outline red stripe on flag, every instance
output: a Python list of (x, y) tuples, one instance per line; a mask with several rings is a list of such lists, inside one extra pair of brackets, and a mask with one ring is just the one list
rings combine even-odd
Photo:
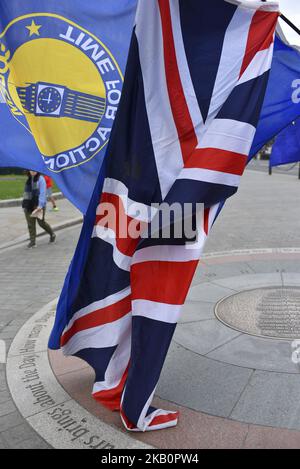
[[(188, 290), (199, 260), (191, 260), (193, 261), (181, 262), (155, 261), (148, 261), (132, 265), (131, 272), (132, 300), (139, 299), (143, 299), (166, 304), (180, 305), (184, 303)], [(165, 283), (163, 279), (169, 279)]]
[(127, 314), (131, 311), (131, 298), (132, 297), (128, 296), (123, 299), (111, 305), (94, 311), (82, 317), (77, 319), (70, 328), (62, 335), (61, 340), (61, 346), (64, 346), (70, 340), (72, 336), (78, 332), (91, 328), (103, 325), (107, 323), (113, 322), (121, 318)]
[(122, 199), (117, 195), (110, 193), (103, 193), (101, 197), (100, 204), (98, 208), (103, 210), (102, 214), (97, 214), (95, 224), (97, 224), (110, 229), (114, 231), (116, 235), (116, 245), (119, 251), (123, 254), (132, 257), (138, 244), (142, 230), (147, 226), (147, 222), (142, 222), (127, 215), (124, 206)]
[(154, 418), (151, 422), (149, 426), (151, 427), (152, 426), (160, 425), (165, 423), (177, 420), (179, 416), (179, 412), (174, 412), (176, 413), (172, 413), (163, 415), (159, 415)]
[(120, 406), (121, 398), (126, 380), (127, 379), (128, 371), (129, 366), (128, 365), (121, 379), (119, 384), (114, 388), (107, 390), (100, 391), (92, 394), (93, 398), (107, 408), (113, 411), (120, 410)]
[(215, 148), (207, 148), (203, 149), (196, 149), (185, 164), (185, 168), (200, 168), (222, 172), (237, 175), (242, 175), (247, 161), (247, 156), (242, 154)]
[[(269, 49), (274, 40), (274, 32), (278, 18), (279, 14), (278, 12), (270, 13), (270, 12), (258, 10), (254, 15), (251, 24), (249, 31), (245, 54), (240, 73), (240, 78), (252, 61), (256, 54), (260, 51)], [(266, 36), (266, 31), (268, 32)]]
[[(151, 427), (159, 425), (163, 425), (163, 424), (178, 420), (179, 414), (179, 412), (172, 412), (172, 413), (161, 415), (155, 416), (151, 422), (150, 421), (149, 427)], [(121, 408), (121, 415), (126, 426), (129, 430), (137, 429), (137, 426), (135, 425), (131, 422), (129, 420), (126, 416), (123, 410)]]
[(172, 28), (172, 24), (169, 0), (158, 0), (162, 24), (163, 43), (164, 51), (164, 59), (167, 85), (170, 103), (174, 120), (177, 130), (182, 153), (184, 163), (197, 145), (197, 140), (193, 124), (186, 101), (178, 67)]
[(210, 209), (208, 208), (207, 207), (204, 211), (204, 224), (203, 228), (206, 235), (208, 235), (209, 229), (209, 219)]

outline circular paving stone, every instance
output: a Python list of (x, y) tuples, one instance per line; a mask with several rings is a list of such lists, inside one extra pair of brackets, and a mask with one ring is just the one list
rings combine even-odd
[(264, 337), (269, 337), (278, 339), (293, 339), (300, 338), (300, 287), (290, 287), (269, 287), (246, 290), (232, 295), (219, 301), (216, 305), (215, 310), (215, 314), (220, 321), (232, 328), (248, 334)]

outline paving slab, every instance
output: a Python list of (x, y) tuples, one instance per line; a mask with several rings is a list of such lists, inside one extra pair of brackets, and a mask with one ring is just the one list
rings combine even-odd
[(6, 389), (1, 391), (0, 392), (0, 404), (2, 404), (10, 400), (11, 398), (9, 391)]
[(0, 405), (0, 417), (3, 417), (8, 415), (16, 411), (17, 409), (14, 402), (11, 397), (11, 399), (1, 404)]
[[(20, 328), (18, 328), (20, 332), (15, 338), (9, 351), (10, 357), (29, 354), (29, 353), (34, 346), (34, 353), (43, 352), (47, 352), (48, 348), (47, 345), (49, 337), (49, 329), (51, 329), (54, 323), (55, 313), (57, 302), (57, 298), (43, 307), (35, 316), (34, 320), (29, 320)], [(15, 332), (13, 337), (17, 334)]]
[(300, 226), (299, 208), (297, 204), (291, 202), (299, 199), (299, 181), (296, 176), (291, 177), (280, 174), (269, 175), (257, 171), (247, 170), (241, 180), (238, 194), (227, 201), (222, 213), (215, 223), (205, 247), (205, 252), (222, 251), (233, 249), (244, 249), (268, 247), (300, 247), (300, 242), (299, 234)]
[(277, 273), (281, 274), (286, 268), (288, 268), (290, 261), (285, 261), (281, 259), (276, 260), (269, 256), (268, 260), (262, 259), (263, 260), (256, 259), (254, 255), (253, 257), (249, 263), (252, 269), (254, 274), (270, 274)]
[(179, 323), (193, 322), (202, 321), (209, 319), (215, 319), (214, 311), (214, 307), (216, 305), (212, 302), (193, 302), (187, 301), (184, 306), (179, 320)]
[(157, 395), (161, 398), (187, 407), (191, 409), (197, 410), (214, 415), (225, 417), (229, 416), (233, 409), (252, 374), (252, 370), (223, 364), (198, 355), (185, 349), (178, 345), (173, 344), (166, 361), (157, 390)]
[(272, 286), (282, 286), (282, 279), (280, 273), (274, 273), (253, 274), (249, 274), (224, 278), (215, 280), (213, 282), (215, 285), (237, 291)]
[(24, 423), (24, 419), (22, 415), (21, 415), (18, 410), (7, 415), (0, 417), (0, 434), (4, 431), (15, 427)]
[(208, 357), (221, 362), (228, 363), (238, 366), (260, 370), (273, 371), (285, 373), (292, 373), (299, 374), (300, 370), (299, 365), (292, 363), (292, 354), (293, 350), (290, 341), (267, 339), (252, 336), (244, 334), (241, 334), (228, 343), (226, 343), (215, 350), (207, 354)]
[(215, 317), (207, 320), (195, 323), (178, 325), (174, 337), (175, 342), (187, 349), (198, 354), (205, 355), (219, 347), (231, 341), (241, 333), (222, 325)]
[[(24, 236), (28, 236), (25, 217), (22, 208), (18, 206), (19, 207), (0, 207), (0, 224), (1, 228), (0, 233), (0, 247), (12, 242), (13, 241), (19, 241)], [(55, 225), (64, 222), (68, 220), (77, 218), (81, 216), (80, 212), (66, 199), (58, 200), (59, 212), (54, 212), (48, 209), (46, 213), (46, 219), (50, 225)], [(44, 231), (37, 225), (37, 233), (41, 233)]]
[(299, 400), (300, 386), (300, 376), (295, 374), (287, 375), (283, 373), (256, 371), (252, 376), (250, 381), (230, 416), (232, 418), (237, 420), (255, 424), (292, 429), (300, 430), (300, 404)]
[(259, 426), (255, 426), (249, 425), (249, 430), (245, 439), (244, 444), (244, 449), (300, 449), (300, 433), (296, 431), (267, 427)]
[(23, 421), (23, 423), (16, 426), (17, 427), (10, 428), (0, 433), (2, 438), (9, 448), (15, 448), (18, 444), (22, 443), (27, 442), (27, 445), (30, 441), (33, 446), (39, 443), (40, 439), (38, 435), (33, 431), (29, 424)]
[(230, 288), (217, 285), (211, 282), (206, 282), (192, 287), (189, 292), (187, 297), (187, 301), (197, 301), (216, 302), (222, 298), (228, 296), (237, 291)]
[(18, 449), (31, 449), (36, 450), (43, 449), (52, 449), (51, 446), (41, 439), (37, 434), (35, 438), (33, 438), (21, 441), (17, 444)]
[(202, 263), (200, 263), (193, 280), (193, 285), (210, 281), (214, 281), (220, 278), (228, 278), (226, 277), (245, 275), (253, 273), (253, 269), (245, 262), (229, 262), (224, 264), (214, 265), (206, 264), (205, 261)]
[(282, 276), (283, 280), (283, 284), (289, 286), (296, 286), (300, 287), (300, 273), (296, 272), (292, 272), (288, 271), (289, 272), (283, 272)]

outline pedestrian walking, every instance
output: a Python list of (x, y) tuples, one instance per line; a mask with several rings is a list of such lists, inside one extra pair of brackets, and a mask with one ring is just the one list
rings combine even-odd
[(28, 177), (25, 186), (22, 207), (24, 211), (28, 227), (30, 241), (27, 248), (36, 248), (36, 221), (38, 222), (39, 226), (45, 230), (50, 236), (50, 243), (54, 243), (56, 236), (50, 225), (45, 221), (46, 201), (46, 183), (44, 177), (35, 171), (28, 171)]
[(59, 209), (56, 204), (56, 201), (52, 193), (53, 182), (50, 176), (47, 176), (45, 175), (43, 176), (46, 182), (46, 195), (47, 201), (50, 201), (52, 205), (52, 210), (54, 211), (58, 211)]

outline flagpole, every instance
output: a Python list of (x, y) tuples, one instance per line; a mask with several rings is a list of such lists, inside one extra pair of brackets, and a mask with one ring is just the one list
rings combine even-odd
[[(288, 25), (299, 35), (300, 35), (300, 29), (291, 22), (285, 15), (281, 14), (280, 17), (284, 22)], [(265, 1), (267, 0), (263, 0)]]
[[(285, 15), (281, 14), (280, 13), (280, 18), (288, 25), (298, 34), (300, 35), (300, 29), (289, 20)], [(265, 2), (268, 0), (263, 0), (261, 1)]]

